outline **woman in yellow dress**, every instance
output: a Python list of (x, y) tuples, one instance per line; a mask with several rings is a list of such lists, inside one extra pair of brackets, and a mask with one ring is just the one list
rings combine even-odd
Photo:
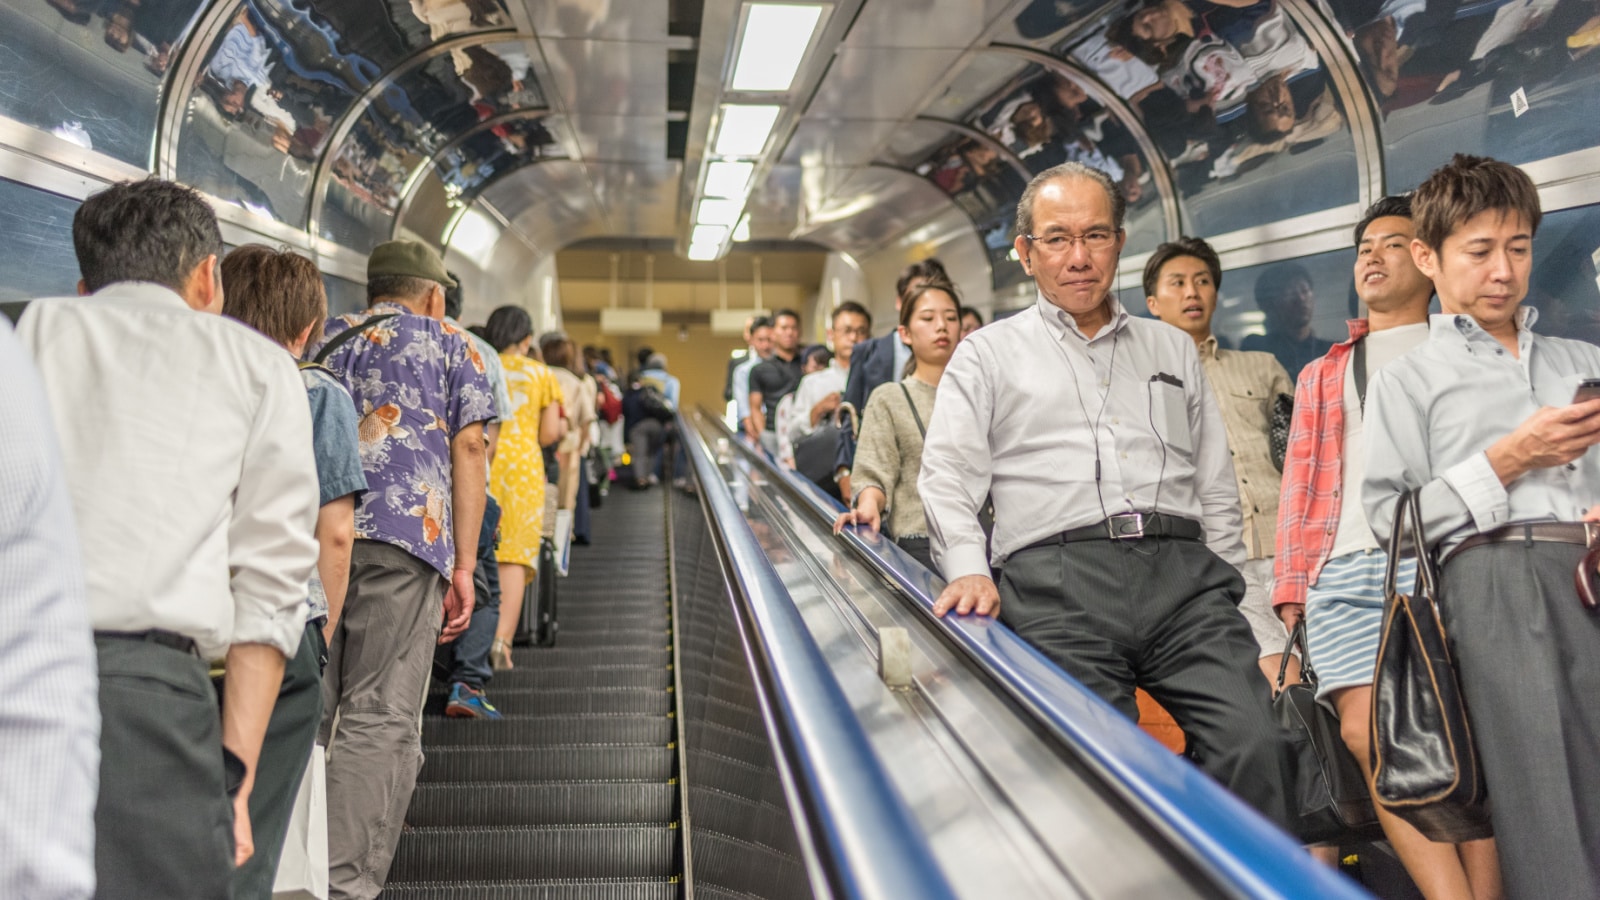
[(547, 367), (529, 355), (533, 341), (532, 320), (526, 311), (513, 305), (495, 309), (486, 323), (487, 338), (500, 354), (513, 410), (502, 422), (497, 450), (490, 472), (489, 492), (501, 506), (500, 540), (496, 553), (501, 598), (499, 622), (490, 655), (495, 669), (512, 668), (510, 646), (520, 620), (524, 590), (538, 564), (545, 504), (546, 478), (542, 449), (561, 440), (565, 432), (561, 387)]

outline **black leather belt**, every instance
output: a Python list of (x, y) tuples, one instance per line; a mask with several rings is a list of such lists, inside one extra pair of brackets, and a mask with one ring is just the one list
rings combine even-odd
[(144, 642), (156, 644), (185, 653), (198, 656), (198, 652), (195, 642), (190, 638), (175, 632), (159, 629), (152, 629), (144, 631), (134, 631), (130, 632), (97, 630), (93, 633), (96, 638), (103, 638)]
[(1600, 543), (1600, 525), (1592, 523), (1563, 523), (1549, 522), (1506, 525), (1493, 530), (1468, 537), (1455, 547), (1445, 558), (1449, 559), (1467, 550), (1492, 544), (1534, 542), (1544, 542), (1568, 544), (1587, 547), (1593, 547)]
[(1023, 547), (1017, 552), (1068, 543), (1098, 540), (1112, 540), (1121, 541), (1160, 537), (1188, 540), (1202, 540), (1204, 533), (1203, 526), (1190, 519), (1159, 513), (1124, 513), (1112, 516), (1095, 524), (1065, 531)]

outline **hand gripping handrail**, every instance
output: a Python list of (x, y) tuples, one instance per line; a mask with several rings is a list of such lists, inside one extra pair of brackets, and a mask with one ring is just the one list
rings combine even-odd
[[(1071, 677), (996, 619), (974, 615), (934, 618), (931, 607), (945, 583), (886, 537), (850, 526), (840, 535), (881, 573), (896, 584), (984, 670), (1101, 775), (1112, 790), (1138, 808), (1220, 886), (1240, 896), (1264, 900), (1316, 898), (1331, 900), (1370, 900), (1370, 895), (1350, 880), (1318, 862), (1279, 829), (1192, 764), (1173, 754), (1105, 701)], [(767, 479), (784, 484), (829, 523), (846, 508), (802, 476), (779, 465), (767, 453), (740, 437), (736, 440), (742, 451), (759, 462)]]
[(787, 740), (774, 750), (806, 809), (798, 817), (810, 831), (811, 843), (830, 882), (827, 888), (833, 897), (869, 900), (954, 900), (955, 896), (934, 857), (924, 833), (898, 795), (785, 586), (756, 539), (702, 437), (679, 416), (677, 426), (713, 524), (712, 535), (726, 555), (756, 645), (753, 660), (763, 667), (772, 690), (769, 711)]

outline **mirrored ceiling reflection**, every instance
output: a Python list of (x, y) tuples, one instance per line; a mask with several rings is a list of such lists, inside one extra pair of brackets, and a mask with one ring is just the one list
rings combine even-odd
[[(1076, 60), (1132, 106), (1173, 170), (1183, 204), (1186, 230), (1206, 237), (1354, 203), (1360, 197), (1355, 146), (1340, 98), (1333, 91), (1327, 68), (1282, 1), (1215, 3), (1208, 0), (1128, 0), (1110, 11), (1090, 30), (1077, 34), (1052, 52)], [(1311, 189), (1284, 189), (1289, 184)]]
[(314, 6), (298, 0), (248, 0), (237, 7), (204, 57), (205, 63), (187, 102), (175, 160), (178, 178), (213, 194), (283, 222), (299, 225), (306, 220), (312, 177), (333, 128), (366, 89), (383, 74), (441, 38), (465, 32), (508, 27), (511, 20), (499, 0), (425, 0), (374, 5), (360, 0), (318, 0)]
[(1409, 190), (1456, 152), (1482, 154), (1522, 164), (1600, 145), (1600, 6), (1591, 0), (1392, 0), (1380, 4), (1350, 0), (1332, 0), (1333, 16), (1355, 46), (1362, 73), (1379, 105), (1386, 146), (1386, 166), (1389, 190)]
[(201, 0), (6, 0), (0, 4), (0, 113), (76, 144), (142, 168), (151, 163), (161, 87), (172, 53), (191, 27), (201, 7)]
[[(336, 149), (318, 228), (322, 236), (362, 251), (388, 238), (409, 175), (442, 147), (482, 123), (513, 111), (544, 108), (545, 95), (531, 73), (533, 45), (523, 40), (497, 41), (453, 47), (398, 75), (393, 83), (374, 99)], [(545, 129), (535, 126), (528, 132), (517, 131), (507, 123), (502, 136), (490, 129), (481, 144), (516, 160), (535, 159), (552, 143)], [(502, 158), (501, 168), (514, 163)], [(483, 135), (468, 137), (468, 145)]]

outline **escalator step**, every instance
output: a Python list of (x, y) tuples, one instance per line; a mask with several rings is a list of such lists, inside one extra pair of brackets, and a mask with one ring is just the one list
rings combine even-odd
[(449, 746), (508, 747), (520, 748), (594, 744), (664, 746), (673, 739), (673, 720), (663, 716), (619, 715), (528, 716), (495, 721), (426, 717), (423, 721), (423, 741), (431, 761), (436, 750)]
[(680, 885), (668, 879), (606, 879), (602, 880), (578, 880), (470, 882), (392, 884), (379, 896), (379, 900), (677, 900)]
[(600, 625), (628, 627), (644, 627), (670, 622), (670, 611), (665, 602), (658, 602), (653, 608), (633, 611), (625, 607), (620, 609), (596, 604), (591, 608), (578, 608), (562, 611), (561, 617), (564, 627), (586, 627)]
[(538, 668), (520, 668), (496, 672), (489, 688), (491, 700), (497, 691), (508, 688), (664, 688), (672, 683), (671, 671), (663, 667), (618, 665), (603, 667), (598, 666), (566, 669)]
[(629, 688), (609, 689), (589, 688), (567, 689), (532, 688), (508, 688), (490, 692), (490, 702), (505, 716), (575, 714), (626, 714), (663, 716), (672, 709), (672, 695), (663, 689), (641, 689)]
[(567, 669), (589, 666), (611, 666), (620, 665), (665, 667), (671, 663), (671, 655), (664, 635), (659, 644), (647, 647), (623, 648), (568, 647), (560, 645), (559, 633), (556, 647), (517, 647), (512, 650), (513, 663), (518, 667)]
[(503, 746), (439, 747), (428, 749), (418, 782), (557, 781), (639, 780), (664, 781), (673, 776), (676, 750), (665, 746), (619, 745), (553, 746)]
[(418, 785), (405, 819), (412, 827), (487, 825), (532, 826), (602, 824), (662, 824), (672, 820), (676, 785), (663, 782), (637, 782), (469, 783), (447, 782)]
[(558, 641), (562, 646), (609, 648), (631, 647), (648, 648), (668, 646), (672, 637), (666, 628), (628, 629), (600, 629), (580, 628), (568, 629), (563, 621), (559, 632)]
[(388, 877), (395, 882), (428, 881), (666, 877), (673, 873), (677, 829), (662, 825), (643, 826), (594, 826), (409, 828), (403, 832)]

